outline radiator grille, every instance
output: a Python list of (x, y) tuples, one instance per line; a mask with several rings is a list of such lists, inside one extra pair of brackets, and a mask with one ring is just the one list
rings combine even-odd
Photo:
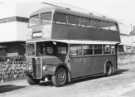
[(33, 72), (33, 77), (36, 79), (41, 79), (42, 77), (42, 64), (40, 58), (32, 58)]

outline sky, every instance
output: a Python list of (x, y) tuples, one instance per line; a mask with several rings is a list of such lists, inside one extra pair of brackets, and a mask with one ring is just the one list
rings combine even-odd
[(1, 4), (4, 2), (2, 1), (10, 3), (23, 2), (36, 2), (40, 1), (44, 2), (42, 1), (49, 2), (47, 1), (57, 3), (63, 5), (63, 4), (70, 5), (70, 7), (74, 7), (83, 9), (90, 12), (94, 12), (100, 14), (114, 19), (118, 21), (119, 23), (124, 24), (125, 27), (128, 26), (128, 29), (131, 29), (132, 25), (135, 25), (135, 15), (134, 11), (135, 7), (135, 0), (0, 0), (0, 4)]
[[(92, 11), (111, 17), (125, 23), (131, 24), (135, 24), (135, 15), (134, 11), (135, 7), (135, 0), (50, 0), (53, 2), (63, 3), (68, 4), (85, 9), (91, 12)], [(42, 1), (51, 1), (49, 0), (0, 0), (0, 2), (5, 1), (3, 2), (8, 2), (12, 3), (17, 2), (27, 2)]]

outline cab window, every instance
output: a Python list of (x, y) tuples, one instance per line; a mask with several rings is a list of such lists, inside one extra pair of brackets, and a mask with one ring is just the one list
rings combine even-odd
[(70, 48), (70, 55), (73, 56), (78, 56), (82, 55), (82, 46), (80, 45), (72, 45)]

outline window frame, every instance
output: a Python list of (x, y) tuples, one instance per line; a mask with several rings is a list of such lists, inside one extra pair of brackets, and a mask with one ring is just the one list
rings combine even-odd
[[(79, 17), (79, 26), (81, 26), (81, 27), (90, 27), (90, 19), (88, 17)], [(86, 20), (87, 20), (87, 23), (86, 23)], [(83, 19), (83, 22), (82, 22)], [(85, 22), (85, 23), (84, 23)], [(88, 24), (87, 24), (88, 23)]]
[[(69, 55), (72, 57), (82, 57), (83, 55), (82, 49), (82, 45), (80, 44), (70, 44), (69, 49), (69, 53), (70, 51)], [(76, 52), (76, 55), (73, 55), (71, 51), (72, 51), (72, 47), (75, 47), (80, 48), (81, 49), (77, 49), (75, 48)], [(76, 50), (80, 50), (79, 53), (81, 54), (77, 54), (79, 52)]]
[[(82, 48), (83, 56), (94, 56), (93, 44), (86, 44), (82, 45)], [(90, 54), (84, 54), (85, 50), (90, 50), (90, 48), (88, 49), (84, 49), (84, 46), (86, 46), (90, 47), (91, 46), (92, 53)]]
[[(94, 28), (102, 30), (111, 31), (119, 31), (117, 24), (118, 25), (117, 23), (112, 21), (113, 22), (109, 21), (100, 19), (93, 18), (95, 17), (79, 16), (78, 14), (78, 16), (73, 14), (61, 12), (54, 12), (53, 18), (53, 22), (57, 24), (65, 24), (79, 27), (90, 28)], [(60, 14), (65, 15), (65, 20), (66, 18), (65, 22), (61, 21), (55, 21), (54, 17), (55, 19), (55, 14)], [(82, 24), (80, 23), (81, 19), (87, 21), (87, 22)], [(103, 27), (101, 26), (97, 26), (99, 25), (103, 25), (101, 24), (108, 25), (108, 26)], [(112, 24), (112, 26), (109, 26), (109, 24)], [(116, 28), (113, 28), (114, 27)]]
[[(74, 57), (80, 57), (85, 56), (83, 57), (88, 56), (98, 56), (111, 55), (116, 55), (116, 46), (111, 44), (75, 44), (71, 44), (70, 47), (69, 51), (70, 49), (70, 55)], [(74, 46), (80, 46), (81, 50), (81, 54), (79, 55), (75, 54), (77, 55), (71, 55), (71, 47), (73, 47)], [(84, 54), (85, 50), (84, 52), (85, 49), (83, 48), (86, 46), (91, 46), (92, 52), (92, 54)], [(106, 46), (109, 45), (109, 47), (110, 53), (105, 53), (105, 46)], [(101, 49), (99, 50), (101, 50), (101, 53), (95, 53), (95, 49), (97, 50)], [(115, 47), (113, 49), (113, 53), (111, 47)], [(97, 45), (96, 49), (95, 47)], [(100, 48), (98, 47), (100, 46)]]
[[(41, 25), (50, 25), (52, 22), (53, 18), (52, 17), (53, 13), (51, 12), (42, 12), (41, 14), (40, 12), (40, 17)], [(46, 19), (42, 19), (42, 14), (47, 14), (45, 13), (50, 13), (50, 20), (46, 20), (50, 22), (46, 24), (44, 23), (42, 22), (44, 21), (41, 21)]]
[[(103, 45), (101, 44), (94, 44), (93, 47), (94, 56), (97, 55), (103, 55)], [(98, 51), (101, 50), (101, 53), (95, 53), (96, 51), (100, 52)], [(96, 48), (96, 46), (97, 46), (97, 47)]]
[[(55, 12), (53, 16), (53, 23), (60, 24), (68, 24), (67, 15), (67, 14), (60, 12)], [(57, 21), (59, 20), (55, 18), (59, 17), (56, 15), (61, 15), (65, 16), (65, 22), (63, 21)], [(64, 21), (64, 18), (63, 19)]]
[[(70, 14), (67, 14), (67, 24), (74, 26), (78, 26), (79, 28), (79, 16), (74, 15)], [(72, 18), (73, 20), (70, 21), (71, 18), (70, 17), (72, 17), (76, 18), (77, 23), (70, 22), (74, 20), (75, 19)]]
[[(103, 51), (104, 55), (116, 55), (117, 54), (116, 49), (116, 45), (108, 44), (104, 44), (103, 47)], [(105, 46), (109, 46), (109, 51), (110, 49), (109, 53), (105, 53)], [(113, 53), (112, 51), (112, 47), (114, 47), (113, 49)]]

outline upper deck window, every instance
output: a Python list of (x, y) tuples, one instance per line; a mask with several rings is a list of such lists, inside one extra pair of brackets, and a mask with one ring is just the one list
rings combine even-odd
[(54, 17), (54, 21), (55, 23), (59, 23), (66, 24), (67, 22), (67, 17), (66, 19), (67, 16), (65, 14), (61, 13), (55, 13)]
[(107, 30), (114, 31), (118, 31), (118, 29), (117, 25), (118, 27), (117, 23), (101, 19), (97, 19), (93, 17), (93, 18), (82, 16), (70, 14), (66, 13), (68, 14), (60, 12), (56, 12), (54, 15), (53, 19), (54, 23), (61, 24), (68, 24), (74, 26), (78, 26), (76, 27), (80, 26), (82, 27), (93, 28)]
[(78, 25), (79, 23), (79, 17), (77, 16), (72, 15), (68, 15), (68, 23), (72, 25)]
[(52, 19), (52, 13), (50, 12), (44, 12), (46, 13), (41, 13), (41, 23), (44, 24), (50, 24)]
[(40, 21), (39, 14), (35, 14), (37, 15), (30, 16), (29, 25), (29, 26), (33, 26), (41, 24), (40, 23)]
[(90, 25), (90, 23), (89, 18), (80, 17), (79, 20), (79, 25), (81, 26), (85, 26), (83, 27), (88, 26)]
[(109, 30), (116, 31), (118, 30), (117, 27), (116, 23), (104, 21), (103, 20), (91, 19), (90, 20), (90, 26), (93, 27), (101, 29)]

